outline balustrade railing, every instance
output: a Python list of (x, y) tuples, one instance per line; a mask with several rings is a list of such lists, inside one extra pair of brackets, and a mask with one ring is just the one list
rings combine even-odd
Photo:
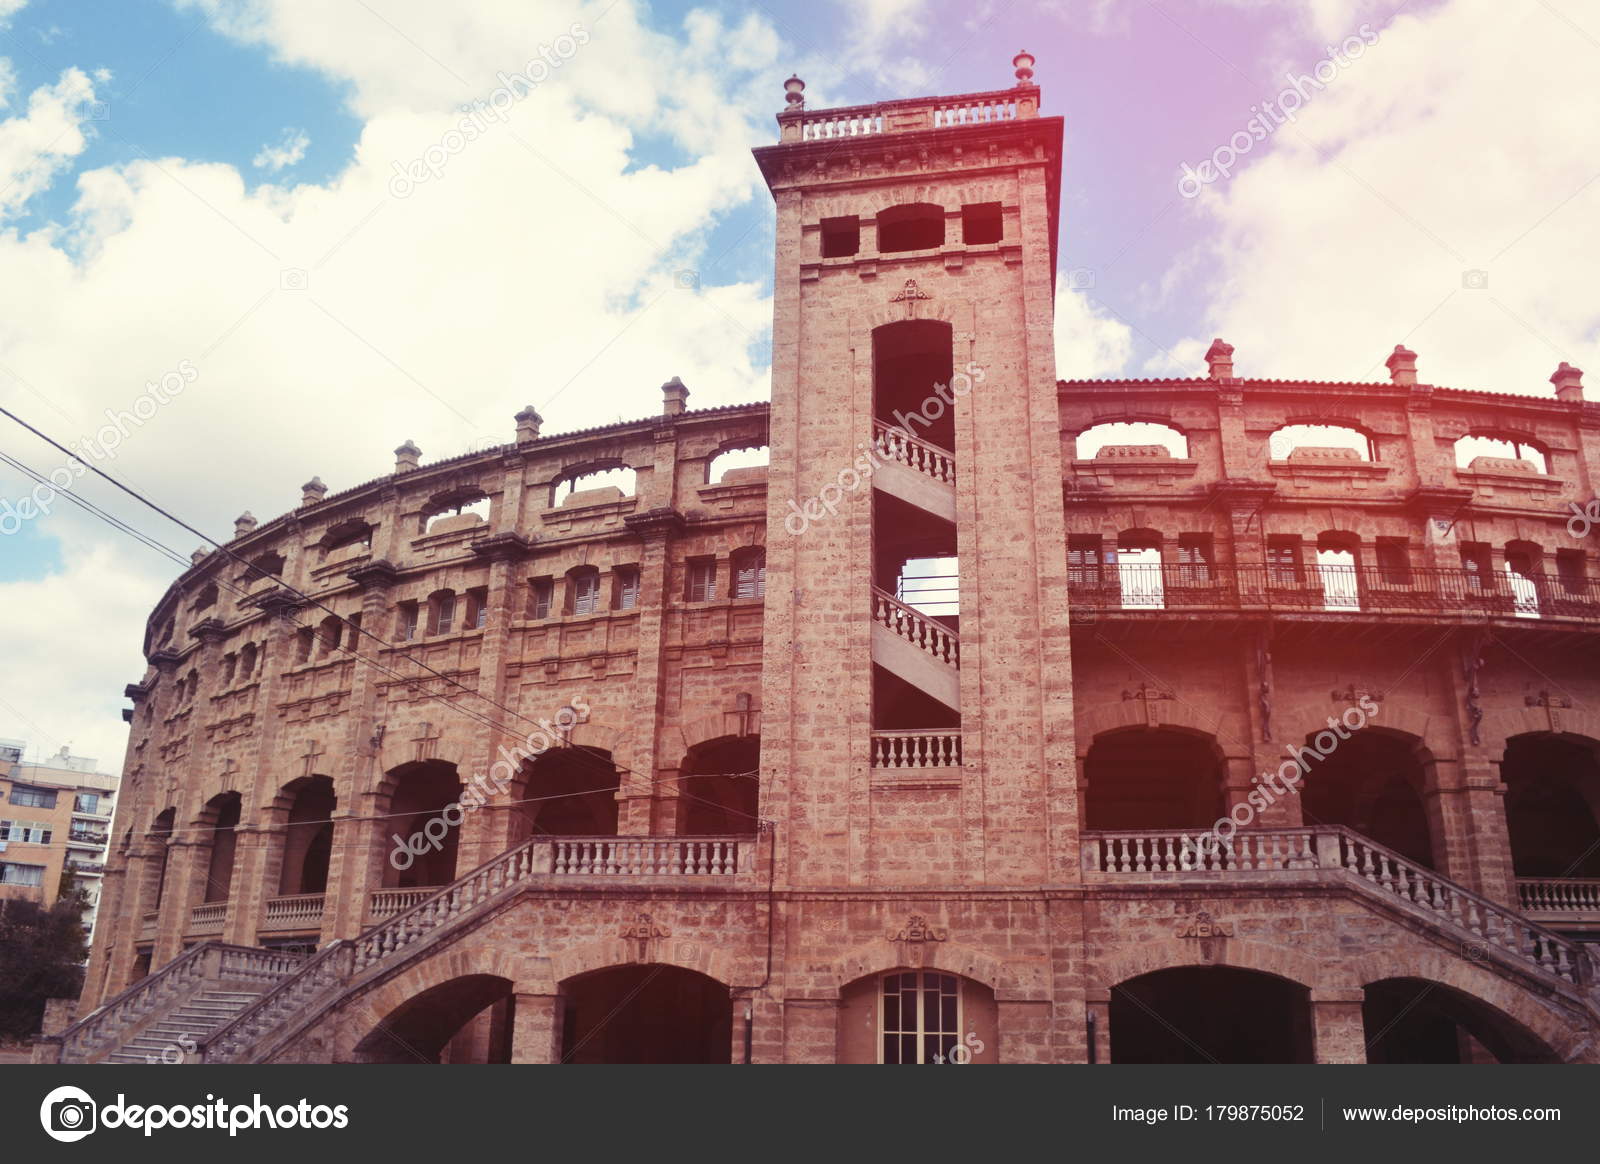
[(909, 434), (904, 429), (874, 419), (874, 445), (879, 454), (886, 459), (904, 466), (937, 482), (954, 487), (955, 481), (955, 460), (953, 454), (931, 443)]
[(1524, 911), (1568, 915), (1592, 914), (1593, 920), (1600, 921), (1600, 879), (1562, 878), (1519, 878), (1517, 882), (1519, 901)]
[(871, 593), (871, 608), (873, 620), (941, 662), (960, 668), (959, 635), (934, 619), (901, 602), (883, 590), (873, 587)]
[(372, 892), (369, 899), (368, 918), (374, 921), (380, 921), (394, 916), (412, 907), (435, 893), (444, 887), (434, 886), (402, 889), (385, 889)]
[(994, 124), (1038, 115), (1038, 89), (1020, 88), (953, 96), (918, 98), (820, 110), (800, 109), (779, 114), (782, 140), (823, 140), (877, 134)]
[(547, 842), (552, 848), (552, 872), (557, 875), (613, 876), (726, 876), (741, 871), (741, 850), (749, 844), (748, 838), (714, 837), (596, 838), (557, 838)]
[(220, 933), (225, 923), (228, 903), (224, 901), (203, 904), (191, 907), (188, 934)]
[(871, 735), (871, 767), (876, 769), (937, 768), (959, 767), (962, 762), (962, 737), (960, 731), (874, 731)]
[(1370, 892), (1420, 910), (1468, 939), (1462, 953), (1477, 960), (1490, 950), (1574, 984), (1587, 983), (1593, 974), (1591, 958), (1575, 943), (1340, 825), (1314, 828), (1239, 830), (1224, 842), (1211, 834), (1165, 830), (1097, 831), (1083, 833), (1083, 863), (1090, 876), (1140, 875), (1161, 881), (1195, 875), (1293, 871), (1341, 871), (1354, 877)]
[(1100, 610), (1231, 611), (1242, 609), (1344, 615), (1360, 612), (1424, 616), (1464, 614), (1523, 619), (1600, 621), (1600, 580), (1567, 575), (1488, 573), (1465, 569), (1320, 566), (1303, 572), (1293, 567), (1203, 563), (1113, 563), (1073, 563), (1069, 569), (1069, 595), (1073, 606)]
[(269, 930), (308, 928), (320, 925), (324, 909), (325, 895), (318, 893), (274, 897), (267, 900), (262, 927)]

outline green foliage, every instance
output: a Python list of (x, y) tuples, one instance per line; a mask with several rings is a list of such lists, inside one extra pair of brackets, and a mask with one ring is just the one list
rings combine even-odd
[(82, 925), (85, 902), (80, 894), (61, 897), (50, 909), (26, 899), (0, 899), (0, 1039), (24, 1040), (40, 1031), (46, 999), (79, 996), (87, 947)]

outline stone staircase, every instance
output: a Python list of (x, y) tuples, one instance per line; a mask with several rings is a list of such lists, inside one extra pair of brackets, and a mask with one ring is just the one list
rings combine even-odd
[(203, 989), (190, 1000), (181, 1004), (106, 1055), (101, 1061), (108, 1063), (184, 1063), (197, 1054), (198, 1048), (205, 1040), (261, 997), (261, 991)]
[(193, 947), (157, 971), (136, 982), (100, 1008), (55, 1034), (36, 1041), (34, 1062), (89, 1063), (178, 1063), (196, 1060), (205, 1040), (280, 982), (292, 976), (307, 961), (304, 955), (206, 941)]

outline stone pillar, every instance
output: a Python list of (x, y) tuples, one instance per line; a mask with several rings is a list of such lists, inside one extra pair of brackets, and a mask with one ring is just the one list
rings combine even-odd
[[(620, 835), (644, 835), (651, 831), (656, 775), (660, 761), (656, 728), (661, 721), (664, 692), (663, 652), (668, 579), (674, 540), (683, 531), (683, 517), (673, 508), (655, 508), (626, 517), (626, 525), (642, 538), (636, 659), (632, 696), (635, 722), (651, 735), (633, 741), (632, 773), (623, 775), (617, 827)], [(657, 441), (658, 467), (652, 478), (661, 474), (660, 459), (675, 455), (662, 450), (662, 442)]]
[[(762, 1033), (761, 1026), (781, 1020), (782, 1030), (782, 1061), (788, 1063), (832, 1064), (838, 1061), (838, 1042), (842, 1003), (839, 999), (790, 998), (785, 1002), (780, 1015), (775, 1008), (757, 1007), (757, 1027), (753, 1035)], [(742, 1046), (746, 997), (736, 999), (734, 1011), (734, 1063), (742, 1063)], [(752, 1061), (767, 1061), (752, 1053)]]
[(552, 1064), (560, 1062), (564, 1007), (564, 999), (559, 995), (518, 994), (512, 995), (512, 1011), (511, 1062), (517, 1064)]
[(1348, 991), (1314, 991), (1311, 997), (1314, 1049), (1314, 1061), (1319, 1064), (1363, 1064), (1367, 1062), (1365, 1033), (1362, 1011), (1363, 991), (1356, 989)]
[(167, 866), (156, 939), (151, 964), (152, 971), (159, 969), (181, 953), (192, 907), (203, 900), (205, 880), (211, 847), (209, 843), (193, 840), (196, 834), (191, 823), (181, 823), (175, 826), (175, 837), (169, 842)]

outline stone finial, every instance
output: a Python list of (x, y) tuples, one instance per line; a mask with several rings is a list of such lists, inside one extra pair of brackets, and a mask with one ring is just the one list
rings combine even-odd
[(686, 409), (686, 402), (689, 392), (679, 377), (675, 376), (661, 386), (664, 399), (663, 414), (669, 416), (675, 416), (683, 414)]
[(395, 473), (399, 474), (416, 470), (419, 466), (421, 450), (409, 439), (394, 450), (396, 458)]
[(247, 510), (235, 519), (234, 530), (235, 537), (243, 536), (255, 530), (259, 524), (257, 519)]
[(303, 485), (302, 506), (309, 506), (321, 502), (328, 491), (327, 486), (321, 481), (319, 477), (315, 476)]
[(1013, 59), (1013, 64), (1018, 87), (1029, 87), (1033, 85), (1034, 71), (1032, 67), (1035, 63), (1035, 58), (1025, 50), (1021, 50)]
[(1582, 402), (1584, 398), (1582, 384), (1583, 370), (1574, 367), (1563, 360), (1550, 378), (1551, 383), (1555, 386), (1555, 393), (1558, 400), (1569, 402)]
[(784, 82), (786, 111), (794, 112), (803, 109), (805, 83), (795, 74)]
[(543, 418), (531, 404), (515, 414), (514, 419), (516, 423), (516, 443), (520, 445), (530, 443), (539, 439)]
[(1409, 386), (1417, 384), (1417, 354), (1402, 345), (1397, 345), (1386, 361), (1386, 365), (1390, 372), (1392, 383)]
[(209, 556), (210, 551), (206, 547), (202, 546), (196, 549), (191, 555), (191, 565), (197, 565)]
[(1216, 337), (1205, 355), (1208, 366), (1208, 376), (1214, 380), (1233, 379), (1233, 360), (1234, 346)]

